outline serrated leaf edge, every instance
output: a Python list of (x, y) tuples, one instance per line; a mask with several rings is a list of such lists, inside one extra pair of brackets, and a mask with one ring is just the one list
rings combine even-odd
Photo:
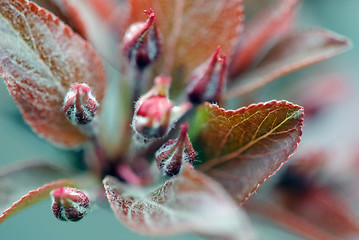
[[(275, 130), (287, 121), (287, 120), (295, 118), (299, 119), (298, 125), (300, 126), (299, 139), (296, 148), (297, 150), (298, 145), (301, 140), (303, 120), (304, 116), (304, 108), (300, 106), (284, 100), (281, 101), (273, 100), (268, 102), (263, 103), (253, 104), (247, 107), (243, 107), (236, 110), (225, 110), (224, 108), (220, 108), (218, 105), (206, 103), (208, 107), (217, 109), (220, 113), (224, 113), (239, 114), (252, 109), (253, 108), (272, 105), (277, 105), (275, 104), (281, 105), (283, 104), (287, 106), (297, 107), (298, 111), (295, 112), (288, 117), (284, 120), (278, 125), (270, 131), (262, 136), (256, 139), (250, 143), (233, 152), (217, 158), (212, 159), (205, 163), (199, 166), (200, 170), (205, 172), (216, 165), (221, 164), (232, 159), (236, 157), (246, 150), (254, 144), (268, 136)], [(274, 174), (270, 175), (271, 176)]]
[(57, 187), (64, 186), (77, 187), (77, 185), (70, 180), (66, 179), (62, 179), (60, 180), (54, 181), (44, 185), (41, 187), (35, 190), (30, 191), (30, 192), (22, 197), (17, 201), (11, 205), (11, 207), (4, 211), (0, 217), (0, 225), (6, 220), (13, 215), (19, 211), (30, 205), (49, 197), (50, 192), (54, 189), (59, 188)]

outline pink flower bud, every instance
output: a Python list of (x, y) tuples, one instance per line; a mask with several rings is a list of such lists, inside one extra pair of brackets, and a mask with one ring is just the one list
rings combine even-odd
[(227, 69), (226, 56), (224, 55), (219, 56), (220, 47), (219, 46), (213, 56), (195, 70), (190, 77), (187, 87), (187, 93), (189, 100), (193, 103), (200, 103), (205, 101), (212, 102), (216, 102), (221, 100), (226, 84), (227, 73)]
[(59, 187), (51, 192), (52, 204), (52, 210), (56, 218), (65, 221), (78, 221), (83, 218), (83, 217), (89, 210), (89, 200), (87, 196), (81, 191), (77, 189), (69, 187)]
[(132, 126), (135, 131), (141, 135), (146, 139), (159, 138), (164, 137), (169, 131), (172, 127), (175, 122), (186, 112), (191, 108), (191, 104), (187, 103), (183, 104), (180, 106), (176, 106), (169, 100), (168, 96), (168, 92), (171, 81), (171, 79), (167, 77), (160, 76), (155, 79), (155, 83), (154, 87), (137, 101), (135, 108), (134, 117), (133, 116)]
[(84, 84), (75, 84), (71, 87), (64, 100), (63, 111), (66, 115), (69, 120), (75, 125), (81, 125), (89, 123), (95, 117), (96, 111), (99, 105), (95, 97), (94, 97), (90, 88), (88, 85), (83, 83)]
[(185, 162), (193, 163), (195, 159), (195, 152), (187, 134), (188, 130), (188, 124), (182, 124), (181, 127), (180, 137), (176, 140), (170, 140), (165, 143), (156, 153), (156, 159), (157, 165), (160, 170), (162, 175), (171, 177), (177, 175), (181, 170)]
[(161, 38), (158, 29), (157, 29), (154, 21), (155, 19), (155, 14), (151, 8), (150, 11), (145, 10), (144, 12), (149, 16), (146, 22), (135, 23), (131, 25), (125, 34), (122, 44), (122, 48), (123, 52), (129, 59), (131, 63), (135, 65), (138, 69), (142, 70), (143, 69), (155, 61), (155, 59), (159, 56), (162, 44), (161, 43)]

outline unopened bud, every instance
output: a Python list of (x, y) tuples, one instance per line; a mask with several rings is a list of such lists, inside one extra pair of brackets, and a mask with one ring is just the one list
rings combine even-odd
[(142, 70), (149, 65), (154, 62), (157, 57), (159, 56), (161, 47), (161, 38), (158, 30), (155, 24), (155, 14), (151, 8), (150, 11), (144, 11), (148, 16), (147, 22), (141, 22), (132, 24), (126, 32), (122, 44), (122, 48), (123, 52), (129, 59), (131, 63), (135, 65), (138, 69)]
[(90, 87), (86, 84), (82, 83), (83, 84), (76, 84), (71, 87), (64, 100), (63, 111), (66, 115), (69, 120), (75, 125), (81, 125), (86, 124), (93, 120), (95, 116), (97, 109), (99, 105), (96, 99), (93, 95)]
[(205, 101), (212, 102), (216, 102), (221, 100), (226, 84), (227, 73), (227, 69), (226, 56), (224, 55), (219, 56), (220, 48), (219, 46), (214, 54), (214, 55), (196, 69), (194, 71), (190, 76), (187, 88), (187, 93), (189, 100), (193, 103), (200, 103)]
[(165, 143), (161, 148), (157, 150), (156, 155), (156, 159), (157, 165), (160, 170), (162, 175), (171, 177), (177, 175), (181, 170), (185, 162), (193, 163), (195, 159), (195, 152), (187, 134), (188, 130), (188, 124), (182, 124), (181, 129), (180, 136), (175, 140), (170, 140)]
[(69, 187), (59, 187), (51, 192), (52, 204), (52, 210), (56, 218), (60, 220), (67, 221), (78, 221), (82, 219), (85, 214), (89, 211), (89, 198), (81, 191), (77, 189)]
[(132, 125), (133, 129), (142, 136), (147, 139), (158, 138), (164, 137), (169, 131), (174, 123), (186, 112), (191, 108), (191, 104), (187, 103), (183, 104), (180, 106), (176, 106), (169, 100), (168, 96), (168, 92), (171, 81), (171, 79), (167, 77), (160, 76), (155, 79), (155, 83), (154, 87), (137, 101), (134, 114)]

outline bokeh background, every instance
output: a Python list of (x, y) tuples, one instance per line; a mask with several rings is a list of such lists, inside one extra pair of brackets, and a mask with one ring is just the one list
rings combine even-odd
[[(295, 94), (290, 94), (301, 88), (299, 82), (306, 82), (310, 88), (310, 81), (314, 81), (324, 75), (328, 76), (335, 75), (343, 78), (348, 90), (342, 99), (326, 108), (317, 116), (305, 125), (303, 139), (297, 154), (316, 148), (328, 149), (338, 161), (331, 160), (333, 166), (339, 166), (337, 174), (340, 178), (340, 166), (346, 163), (347, 155), (355, 151), (359, 138), (358, 118), (359, 90), (358, 78), (359, 74), (359, 51), (356, 47), (359, 43), (359, 0), (347, 0), (343, 1), (335, 0), (304, 0), (297, 21), (298, 27), (323, 27), (347, 37), (352, 41), (353, 47), (350, 51), (326, 61), (307, 68), (271, 84), (267, 89), (258, 91), (261, 101), (267, 101), (271, 99), (285, 99), (291, 101), (297, 100)], [(32, 206), (17, 214), (0, 226), (0, 239), (8, 240), (27, 239), (50, 239), (54, 240), (73, 239), (84, 239), (88, 240), (97, 239), (156, 239), (138, 235), (130, 231), (121, 224), (110, 210), (99, 207), (94, 207), (93, 211), (81, 221), (77, 223), (60, 222), (51, 215), (50, 202), (46, 200)], [(0, 82), (0, 166), (5, 166), (14, 162), (32, 159), (48, 159), (54, 161), (60, 161), (69, 164), (75, 160), (78, 155), (54, 147), (44, 140), (39, 138), (24, 122), (15, 104), (9, 95), (4, 83)], [(254, 215), (253, 224), (260, 239), (303, 239), (288, 232), (270, 221)], [(188, 235), (161, 239), (184, 239), (188, 240), (203, 239), (200, 236)], [(275, 176), (261, 187), (265, 188), (277, 180)], [(335, 89), (328, 93), (335, 95)]]

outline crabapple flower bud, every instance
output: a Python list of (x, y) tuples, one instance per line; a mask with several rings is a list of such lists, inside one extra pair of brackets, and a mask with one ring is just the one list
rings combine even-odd
[(84, 83), (80, 84), (74, 84), (70, 89), (64, 99), (63, 111), (66, 115), (69, 120), (75, 125), (83, 125), (88, 123), (92, 121), (95, 116), (97, 109), (99, 105), (96, 99), (93, 95), (90, 87), (87, 84)]
[(150, 11), (145, 10), (144, 12), (149, 16), (146, 22), (141, 22), (132, 24), (126, 32), (123, 39), (122, 44), (122, 50), (125, 55), (129, 58), (130, 62), (140, 70), (142, 70), (155, 61), (155, 59), (159, 56), (162, 44), (160, 34), (155, 24), (155, 14), (151, 8)]
[(195, 152), (187, 134), (188, 130), (188, 124), (181, 124), (181, 130), (180, 135), (177, 140), (170, 140), (165, 143), (161, 148), (157, 150), (156, 155), (156, 161), (157, 165), (161, 172), (163, 176), (169, 176), (169, 177), (177, 175), (181, 170), (185, 162), (193, 163), (195, 159)]
[(227, 71), (227, 67), (226, 56), (224, 55), (219, 56), (220, 48), (219, 45), (216, 51), (213, 56), (204, 63), (197, 68), (191, 75), (186, 89), (188, 98), (191, 102), (197, 104), (205, 101), (212, 102), (216, 102), (221, 100), (226, 85)]
[(154, 87), (138, 100), (135, 106), (135, 110), (133, 119), (132, 124), (133, 129), (139, 134), (146, 139), (160, 138), (165, 136), (169, 131), (172, 127), (174, 123), (188, 111), (191, 107), (191, 103), (185, 103), (179, 106), (175, 106), (168, 98), (168, 92), (171, 81), (171, 79), (167, 77), (160, 76), (156, 78)]
[(67, 221), (78, 221), (82, 219), (85, 214), (89, 211), (89, 198), (81, 191), (77, 189), (69, 187), (59, 187), (51, 192), (52, 206), (52, 210), (56, 218), (60, 220)]

